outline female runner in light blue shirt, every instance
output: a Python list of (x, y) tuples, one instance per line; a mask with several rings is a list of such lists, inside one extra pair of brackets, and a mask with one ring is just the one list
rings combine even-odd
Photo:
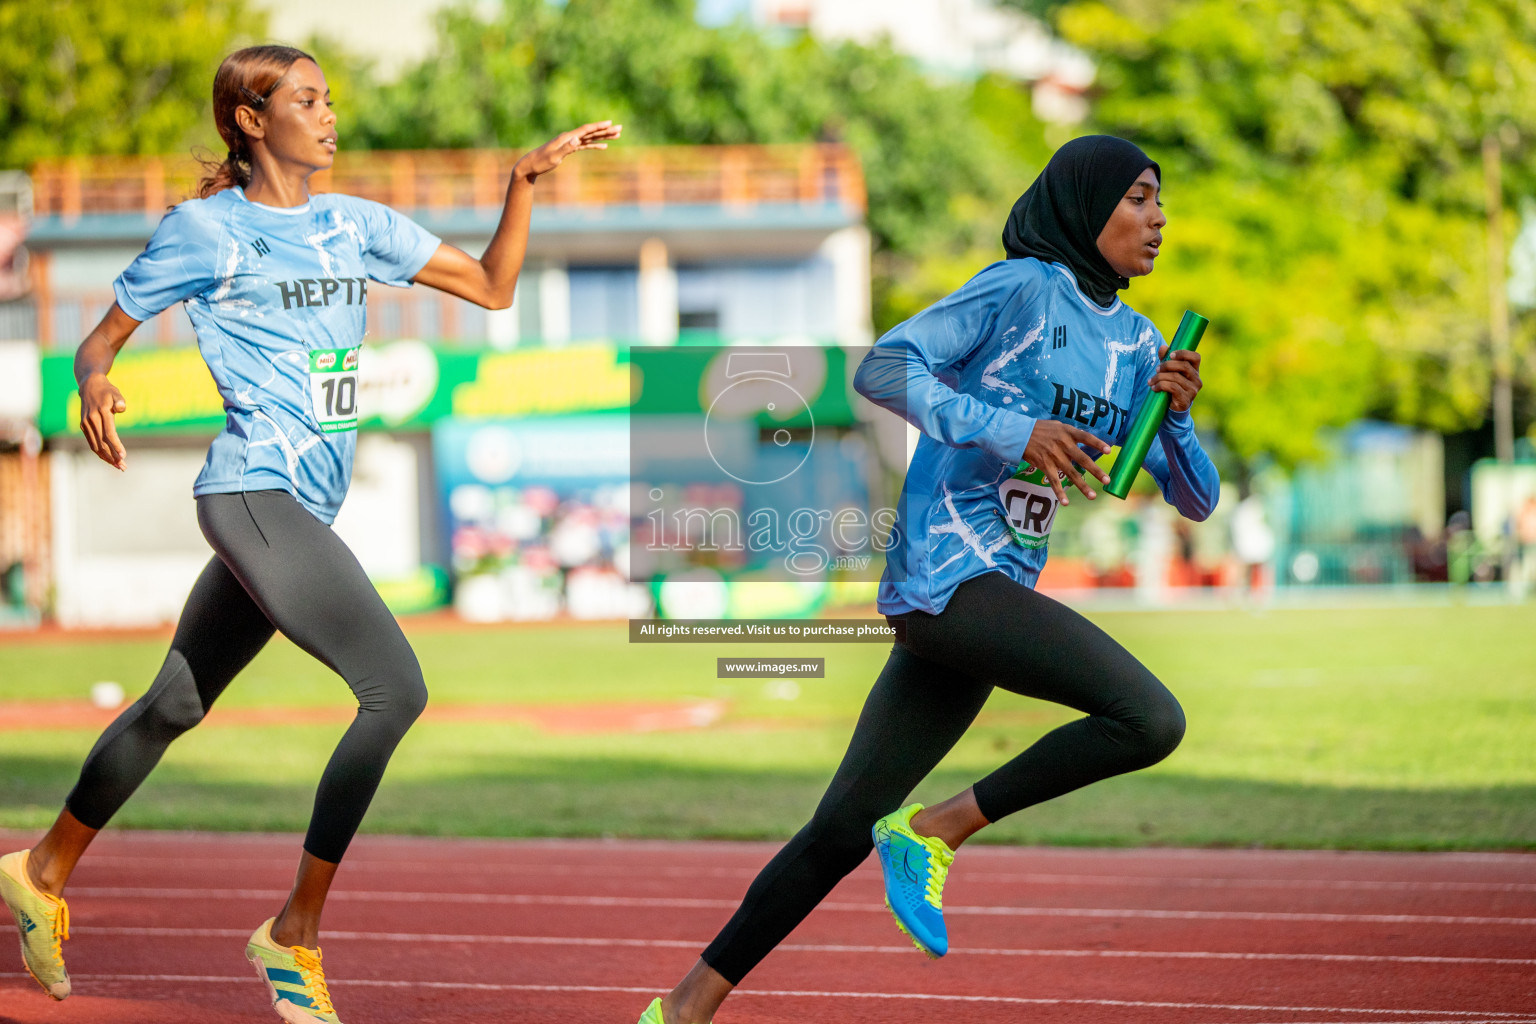
[[(278, 630), (344, 677), (360, 706), (320, 780), (295, 885), (282, 911), (255, 929), (246, 950), (278, 1015), (295, 1024), (338, 1024), (321, 967), (318, 936), (326, 892), (399, 740), (425, 706), (426, 689), (413, 651), (355, 558), (330, 527), (349, 484), (357, 427), (357, 366), (370, 280), (400, 286), (419, 281), (491, 309), (509, 307), (525, 253), (535, 181), (575, 152), (604, 148), (621, 130), (607, 121), (583, 125), (522, 156), (515, 167), (498, 228), (481, 258), (474, 259), (381, 204), (346, 196), (309, 193), (310, 176), (332, 165), (339, 137), (325, 76), (311, 56), (289, 47), (259, 45), (228, 56), (213, 79), (214, 117), (230, 154), (191, 198), (166, 215), (145, 250), (115, 282), (116, 303), (82, 344), (76, 358), (83, 432), (94, 453), (121, 471), (128, 463), (113, 420), (129, 403), (107, 377), (114, 357), (140, 322), (183, 301), (227, 414), (194, 487), (200, 526), (216, 553), (192, 589), (163, 667), (148, 691), (109, 727), (91, 751), (55, 825), (33, 848), (0, 858), (0, 895), (16, 917), (28, 971), (55, 1000), (71, 992), (60, 945), (69, 930), (63, 888), (87, 845), (153, 768), (170, 742), (197, 723), (234, 677)], [(262, 776), (262, 750), (252, 750), (249, 770)]]

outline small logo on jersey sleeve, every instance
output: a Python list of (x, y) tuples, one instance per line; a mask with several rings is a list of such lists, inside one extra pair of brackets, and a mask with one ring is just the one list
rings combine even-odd
[(270, 247), (264, 238), (258, 238), (251, 243), (253, 248), (260, 258), (271, 253)]
[(1052, 349), (1058, 349), (1063, 348), (1067, 345), (1066, 332), (1066, 326), (1064, 324), (1054, 326), (1052, 333)]

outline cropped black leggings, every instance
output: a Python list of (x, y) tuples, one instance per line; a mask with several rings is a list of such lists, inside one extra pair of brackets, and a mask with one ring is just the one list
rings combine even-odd
[[(150, 773), (172, 740), (200, 722), (215, 700), (277, 630), (342, 676), (358, 701), (358, 712), (332, 756), (320, 780), (304, 849), (322, 861), (340, 862), (369, 805), (396, 745), (425, 707), (427, 692), (416, 657), (391, 614), (344, 541), (284, 491), (205, 495), (197, 499), (198, 521), (216, 554), (201, 573), (185, 605), (167, 657), (149, 690), (108, 727), (88, 756), (65, 807), (87, 827), (102, 828)], [(253, 771), (260, 772), (261, 749), (250, 750)]]
[(1051, 731), (1009, 762), (973, 785), (981, 813), (991, 821), (1105, 778), (1153, 765), (1179, 744), (1186, 727), (1182, 710), (1172, 694), (1117, 642), (1076, 612), (996, 572), (963, 582), (939, 616), (916, 612), (893, 618), (897, 641), (863, 708), (848, 749), (812, 819), (759, 873), (734, 916), (702, 955), (703, 961), (736, 985), (872, 850), (871, 827), (878, 818), (896, 809), (968, 729), (994, 687), (1076, 708), (1088, 715)]

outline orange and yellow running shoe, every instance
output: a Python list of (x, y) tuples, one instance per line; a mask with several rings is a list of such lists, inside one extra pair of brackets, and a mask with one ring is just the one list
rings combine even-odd
[(281, 946), (272, 939), (271, 928), (275, 919), (268, 919), (253, 934), (246, 948), (246, 956), (265, 985), (274, 1009), (281, 1018), (290, 1024), (341, 1024), (330, 998), (321, 963), (321, 949)]
[(71, 993), (71, 984), (62, 956), (61, 943), (69, 938), (69, 921), (67, 904), (63, 899), (37, 890), (28, 879), (27, 866), (30, 850), (23, 850), (0, 857), (0, 897), (11, 912), (19, 929), (22, 954), (27, 971), (54, 1000), (63, 1000)]

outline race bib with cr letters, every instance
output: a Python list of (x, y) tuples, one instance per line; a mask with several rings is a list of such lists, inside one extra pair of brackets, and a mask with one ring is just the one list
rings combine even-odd
[(310, 352), (309, 377), (313, 411), (322, 431), (328, 433), (356, 430), (358, 425), (357, 408), (357, 371), (360, 346), (346, 349), (321, 349)]
[(1014, 540), (1025, 548), (1037, 549), (1046, 546), (1059, 502), (1041, 470), (1025, 464), (1016, 475), (1003, 482), (998, 490), (1008, 528)]

